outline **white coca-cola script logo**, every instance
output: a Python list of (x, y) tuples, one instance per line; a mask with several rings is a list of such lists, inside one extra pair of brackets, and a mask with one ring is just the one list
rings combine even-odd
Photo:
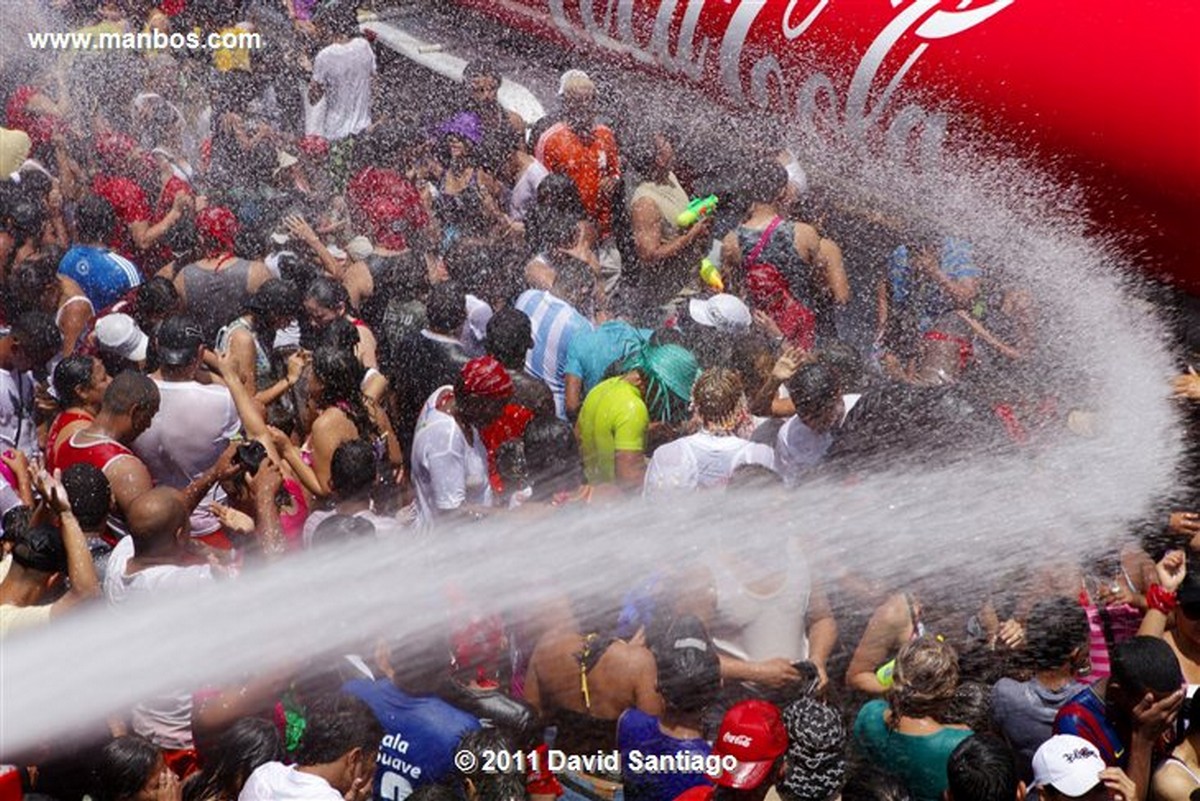
[[(590, 39), (594, 45), (698, 82), (703, 77), (706, 61), (716, 48), (720, 86), (734, 103), (765, 107), (771, 104), (773, 86), (786, 100), (801, 126), (816, 130), (819, 121), (837, 128), (852, 142), (865, 142), (870, 131), (882, 129), (888, 120), (885, 140), (890, 148), (902, 148), (914, 132), (920, 131), (922, 152), (937, 154), (947, 126), (944, 114), (932, 114), (913, 102), (887, 114), (905, 77), (931, 44), (971, 29), (1011, 6), (1015, 0), (991, 0), (972, 6), (972, 0), (958, 0), (952, 8), (943, 8), (947, 0), (889, 0), (896, 14), (873, 39), (858, 61), (843, 97), (828, 74), (819, 70), (809, 73), (802, 84), (795, 88), (774, 54), (761, 55), (751, 64), (744, 64), (743, 52), (751, 29), (767, 7), (778, 9), (781, 4), (755, 0), (740, 0), (716, 47), (708, 36), (697, 38), (698, 25), (707, 3), (727, 2), (731, 0), (661, 0), (649, 41), (639, 43), (632, 27), (636, 0), (580, 0), (577, 22), (569, 18), (563, 0), (549, 0), (550, 13), (558, 29), (569, 36)], [(788, 43), (801, 38), (829, 9), (829, 0), (788, 0), (779, 19), (780, 30)], [(900, 56), (902, 60), (890, 75), (880, 75), (885, 62), (895, 64)], [(686, 2), (676, 36), (672, 37), (673, 25), (682, 3)], [(830, 120), (821, 108), (835, 109), (838, 118)]]

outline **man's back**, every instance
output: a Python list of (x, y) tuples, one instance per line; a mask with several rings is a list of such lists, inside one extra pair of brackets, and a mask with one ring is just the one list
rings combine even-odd
[(753, 463), (774, 470), (775, 460), (773, 450), (768, 446), (748, 441), (736, 436), (718, 436), (702, 431), (664, 444), (656, 449), (649, 463), (645, 483), (645, 491), (647, 495), (662, 491), (718, 488), (726, 485), (737, 467)]
[(281, 762), (268, 762), (261, 765), (253, 771), (245, 783), (238, 797), (238, 801), (342, 801), (342, 796), (325, 779), (310, 773), (301, 772), (295, 765), (286, 765)]
[(554, 395), (557, 414), (561, 417), (565, 417), (565, 369), (567, 361), (567, 350), (573, 338), (583, 332), (592, 330), (592, 324), (568, 303), (547, 291), (533, 289), (524, 291), (514, 306), (530, 318), (534, 343), (526, 358), (526, 370), (547, 384)]
[(97, 310), (103, 309), (117, 302), (131, 289), (142, 284), (142, 277), (137, 267), (127, 259), (105, 248), (82, 245), (76, 245), (65, 254), (59, 264), (59, 273), (76, 281)]
[(463, 735), (480, 728), (479, 720), (436, 697), (409, 696), (386, 678), (375, 681), (361, 679), (348, 682), (342, 690), (363, 700), (374, 712), (385, 733), (379, 752), (375, 777), (374, 794), (376, 798), (403, 799), (418, 787), (443, 780), (454, 773), (453, 757)]
[(330, 44), (319, 52), (313, 62), (312, 80), (325, 87), (326, 108), (323, 131), (326, 139), (335, 141), (360, 132), (370, 125), (371, 80), (376, 71), (375, 57), (368, 41), (360, 36), (347, 42)]
[[(204, 385), (194, 381), (172, 381), (156, 380), (160, 395), (160, 407), (150, 427), (133, 442), (132, 450), (145, 464), (156, 484), (182, 489), (212, 466), (240, 429), (240, 419), (228, 389), (216, 384)], [(219, 522), (201, 505), (192, 515), (192, 534), (209, 534), (219, 528)]]
[(1060, 709), (1054, 721), (1053, 730), (1054, 734), (1069, 734), (1078, 736), (1090, 742), (1098, 748), (1106, 764), (1110, 766), (1124, 766), (1127, 762), (1127, 752), (1119, 734), (1107, 716), (1105, 701), (1095, 691), (1092, 686), (1088, 686), (1077, 694)]

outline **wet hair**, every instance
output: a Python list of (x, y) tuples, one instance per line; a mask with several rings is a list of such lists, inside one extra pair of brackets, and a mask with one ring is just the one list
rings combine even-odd
[(310, 548), (318, 548), (358, 539), (374, 538), (377, 532), (375, 525), (369, 520), (360, 516), (348, 515), (339, 513), (330, 516), (320, 522), (313, 531)]
[(89, 194), (82, 199), (77, 206), (76, 213), (76, 222), (79, 240), (85, 243), (104, 242), (116, 225), (116, 215), (111, 203), (103, 197)]
[(753, 180), (748, 181), (745, 187), (748, 199), (752, 202), (767, 203), (774, 203), (786, 188), (788, 181), (788, 176), (785, 168), (773, 159), (762, 159), (752, 169)]
[(864, 372), (864, 363), (860, 352), (850, 344), (839, 340), (835, 340), (821, 347), (816, 354), (818, 362), (827, 366), (835, 372), (839, 384), (843, 392), (856, 391), (861, 388)]
[(525, 465), (535, 500), (543, 500), (559, 489), (573, 489), (583, 483), (583, 462), (579, 454), (579, 442), (575, 437), (575, 431), (569, 423), (556, 417), (534, 417), (525, 428), (525, 433), (522, 439), (525, 444)]
[(1170, 647), (1165, 641), (1156, 637), (1136, 636), (1117, 645), (1113, 651), (1111, 665), (1112, 677), (1129, 696), (1141, 696), (1148, 692), (1158, 694), (1176, 692), (1184, 682), (1178, 661)]
[(56, 309), (40, 307), (47, 290), (58, 287), (58, 258), (45, 255), (40, 255), (23, 263), (15, 269), (9, 277), (6, 285), (7, 297), (4, 305), (10, 314), (15, 316), (27, 311), (41, 310), (52, 314)]
[(331, 459), (331, 484), (338, 497), (343, 499), (356, 497), (370, 490), (373, 486), (376, 475), (375, 452), (371, 445), (361, 440), (350, 440), (338, 446)]
[(51, 380), (54, 391), (61, 408), (66, 409), (71, 407), (80, 402), (79, 392), (91, 385), (95, 361), (94, 357), (82, 355), (72, 355), (64, 358), (54, 369)]
[(553, 285), (556, 295), (572, 298), (584, 293), (591, 291), (595, 283), (595, 276), (591, 266), (585, 262), (573, 256), (564, 256), (554, 260), (555, 275)]
[[(525, 778), (523, 772), (514, 765), (507, 769), (471, 773), (469, 777), (475, 788), (475, 798), (479, 801), (523, 801), (526, 797)], [(498, 729), (494, 728), (483, 728), (468, 732), (463, 736), (458, 746), (459, 752), (466, 752), (476, 755), (476, 764), (484, 764), (489, 754), (502, 753), (510, 753), (517, 748), (517, 744)]]
[(274, 723), (257, 718), (245, 717), (236, 721), (218, 737), (212, 745), (203, 752), (203, 768), (187, 780), (182, 789), (182, 801), (204, 801), (215, 798), (236, 798), (247, 778), (258, 767), (268, 762), (283, 760), (285, 755), (283, 742)]
[(32, 511), (28, 506), (18, 505), (6, 511), (0, 519), (0, 539), (7, 542), (14, 543), (21, 541), (27, 536), (32, 516)]
[(317, 276), (308, 286), (305, 292), (305, 299), (314, 301), (323, 308), (334, 310), (340, 305), (349, 309), (349, 295), (344, 285), (326, 276)]
[(1075, 600), (1067, 597), (1059, 597), (1040, 601), (1032, 607), (1026, 622), (1026, 650), (1035, 669), (1045, 670), (1058, 668), (1070, 661), (1072, 652), (1087, 648), (1089, 630), (1086, 614)]
[(701, 712), (715, 700), (721, 688), (720, 663), (715, 647), (707, 630), (699, 619), (692, 615), (683, 615), (672, 622), (665, 630), (658, 633), (648, 644), (656, 660), (658, 690), (668, 708), (684, 714)]
[(948, 725), (964, 725), (978, 733), (985, 733), (992, 729), (992, 709), (990, 685), (977, 681), (964, 680), (955, 689), (953, 695), (939, 721)]
[(158, 747), (142, 737), (135, 735), (128, 735), (113, 739), (101, 749), (95, 768), (95, 796), (98, 801), (121, 801), (135, 797), (153, 777), (153, 771), (160, 761), (161, 753)]
[(137, 288), (135, 296), (134, 310), (132, 315), (143, 330), (149, 329), (154, 318), (164, 317), (180, 307), (180, 297), (172, 281), (164, 276), (154, 276)]
[(122, 371), (115, 376), (105, 392), (102, 405), (105, 410), (116, 415), (128, 414), (136, 407), (143, 407), (155, 404), (159, 401), (159, 391), (153, 380), (143, 373), (131, 369)]
[(737, 490), (763, 490), (783, 486), (783, 478), (775, 471), (763, 465), (750, 463), (737, 466), (731, 475), (726, 488), (730, 491)]
[(960, 742), (950, 755), (947, 766), (949, 795), (953, 801), (1010, 801), (1016, 797), (1019, 782), (1013, 752), (1003, 740), (987, 734), (975, 734)]
[(626, 163), (644, 179), (653, 171), (658, 151), (656, 139), (660, 136), (665, 139), (675, 148), (679, 142), (679, 133), (673, 126), (660, 124), (645, 124), (634, 128), (621, 150), (622, 161)]
[(82, 461), (71, 465), (62, 472), (61, 481), (70, 501), (71, 509), (83, 530), (94, 530), (103, 525), (109, 513), (112, 500), (111, 485), (103, 471), (92, 465)]
[(333, 320), (321, 333), (321, 344), (337, 348), (352, 353), (361, 341), (361, 337), (357, 326), (343, 317)]
[(428, 326), (432, 331), (448, 334), (458, 334), (467, 318), (465, 295), (459, 285), (451, 280), (436, 285), (430, 290), (426, 303), (426, 313)]
[(686, 416), (694, 381), (699, 371), (699, 366), (694, 356), (684, 347), (672, 344), (655, 345), (650, 343), (624, 360), (621, 368), (622, 372), (636, 370), (641, 373), (645, 381), (643, 396), (652, 419), (662, 422), (678, 422)]
[(411, 248), (395, 256), (388, 257), (387, 264), (381, 275), (376, 280), (377, 292), (387, 298), (402, 301), (409, 300), (424, 296), (429, 291), (428, 269), (424, 256), (420, 251)]
[(892, 711), (892, 725), (896, 726), (901, 716), (916, 718), (929, 717), (940, 719), (953, 697), (958, 683), (959, 672), (957, 654), (949, 644), (931, 636), (924, 636), (903, 645), (896, 659), (893, 685), (887, 697)]
[(705, 370), (698, 377), (692, 389), (692, 402), (695, 411), (705, 423), (714, 423), (730, 421), (744, 403), (744, 391), (742, 381), (736, 372), (727, 368), (718, 367)]
[(18, 338), (22, 348), (33, 364), (44, 365), (62, 348), (62, 335), (52, 315), (39, 311), (29, 311), (20, 315), (12, 325), (12, 335)]
[(528, 249), (531, 254), (542, 254), (554, 264), (556, 249), (569, 249), (574, 245), (579, 236), (578, 224), (581, 218), (576, 214), (553, 207), (536, 207), (531, 210), (526, 219), (526, 226)]
[(461, 797), (458, 791), (443, 784), (426, 784), (417, 788), (407, 797), (408, 801), (461, 801)]
[(11, 198), (5, 210), (5, 216), (2, 227), (20, 244), (40, 236), (44, 225), (45, 213), (44, 204), (18, 191)]
[(299, 316), (301, 304), (299, 294), (294, 285), (289, 282), (272, 278), (263, 283), (245, 302), (245, 309), (263, 320), (282, 318), (294, 318)]
[(578, 220), (586, 218), (586, 212), (578, 188), (572, 179), (562, 174), (551, 172), (542, 180), (536, 191), (536, 204), (538, 208), (544, 208), (564, 212)]
[(878, 766), (870, 764), (862, 764), (850, 771), (849, 778), (841, 793), (841, 801), (914, 801), (914, 797), (901, 779)]
[(524, 312), (512, 307), (505, 307), (495, 312), (487, 324), (485, 345), (487, 353), (493, 356), (510, 371), (523, 369), (526, 353), (533, 345), (531, 320)]
[(325, 344), (320, 346), (314, 351), (312, 363), (314, 374), (319, 378), (322, 385), (320, 395), (317, 399), (319, 407), (323, 409), (341, 402), (349, 402), (361, 405), (362, 401), (361, 384), (365, 370), (351, 351), (334, 345)]
[(486, 77), (494, 78), (498, 82), (502, 80), (502, 75), (496, 64), (486, 59), (479, 58), (468, 62), (464, 69), (462, 78), (464, 83), (469, 83), (477, 78)]
[(840, 390), (837, 373), (830, 367), (818, 362), (803, 365), (787, 383), (788, 390), (798, 416), (802, 419), (820, 415), (827, 411), (831, 405), (837, 401)]
[(357, 698), (343, 693), (333, 693), (318, 699), (306, 709), (305, 728), (296, 756), (297, 763), (302, 766), (319, 765), (334, 762), (353, 749), (359, 748), (369, 755), (377, 749), (383, 737), (383, 729), (368, 705)]

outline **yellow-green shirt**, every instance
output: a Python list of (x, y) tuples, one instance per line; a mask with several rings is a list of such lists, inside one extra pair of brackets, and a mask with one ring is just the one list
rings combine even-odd
[(589, 392), (580, 410), (578, 427), (586, 476), (590, 484), (611, 483), (615, 481), (615, 451), (641, 452), (645, 449), (646, 435), (649, 424), (649, 412), (638, 388), (620, 376), (601, 381)]

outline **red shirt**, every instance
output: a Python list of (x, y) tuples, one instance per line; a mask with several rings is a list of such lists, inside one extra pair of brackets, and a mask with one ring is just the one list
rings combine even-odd
[(527, 425), (534, 418), (534, 413), (523, 406), (508, 403), (497, 418), (479, 431), (480, 438), (486, 448), (488, 460), (489, 481), (494, 491), (502, 492), (505, 487), (498, 471), (496, 456), (498, 449), (503, 443), (522, 436)]
[[(360, 214), (369, 220), (373, 228), (379, 230), (386, 228), (391, 234), (391, 242), (385, 243), (385, 247), (401, 250), (407, 246), (402, 235), (385, 225), (395, 221), (401, 222), (406, 230), (414, 231), (426, 227), (430, 221), (429, 216), (419, 192), (403, 175), (393, 170), (367, 167), (355, 175), (347, 185), (346, 196)], [(389, 215), (398, 215), (391, 219), (379, 219), (375, 209), (379, 208), (382, 200), (391, 201), (387, 206)]]
[(173, 174), (172, 177), (167, 181), (159, 195), (153, 214), (153, 223), (158, 223), (168, 214), (171, 209), (175, 196), (180, 193), (193, 194), (192, 188), (189, 182)]
[(32, 144), (35, 148), (50, 142), (56, 127), (61, 123), (56, 117), (27, 111), (27, 106), (31, 98), (39, 93), (39, 88), (31, 85), (25, 85), (17, 88), (10, 97), (6, 107), (6, 127), (24, 131), (30, 138)]
[(128, 230), (130, 224), (142, 221), (151, 222), (152, 212), (143, 190), (135, 181), (124, 177), (101, 175), (94, 176), (91, 188), (92, 192), (108, 201), (113, 207), (117, 222), (106, 244), (111, 249), (116, 251), (121, 255), (137, 263), (141, 257)]
[(590, 138), (585, 140), (564, 123), (557, 123), (544, 132), (536, 145), (536, 156), (549, 171), (563, 174), (570, 178), (578, 188), (584, 208), (591, 219), (597, 222), (602, 239), (611, 234), (612, 210), (612, 197), (601, 195), (600, 184), (602, 179), (620, 176), (618, 147), (612, 131), (604, 125), (595, 125)]

